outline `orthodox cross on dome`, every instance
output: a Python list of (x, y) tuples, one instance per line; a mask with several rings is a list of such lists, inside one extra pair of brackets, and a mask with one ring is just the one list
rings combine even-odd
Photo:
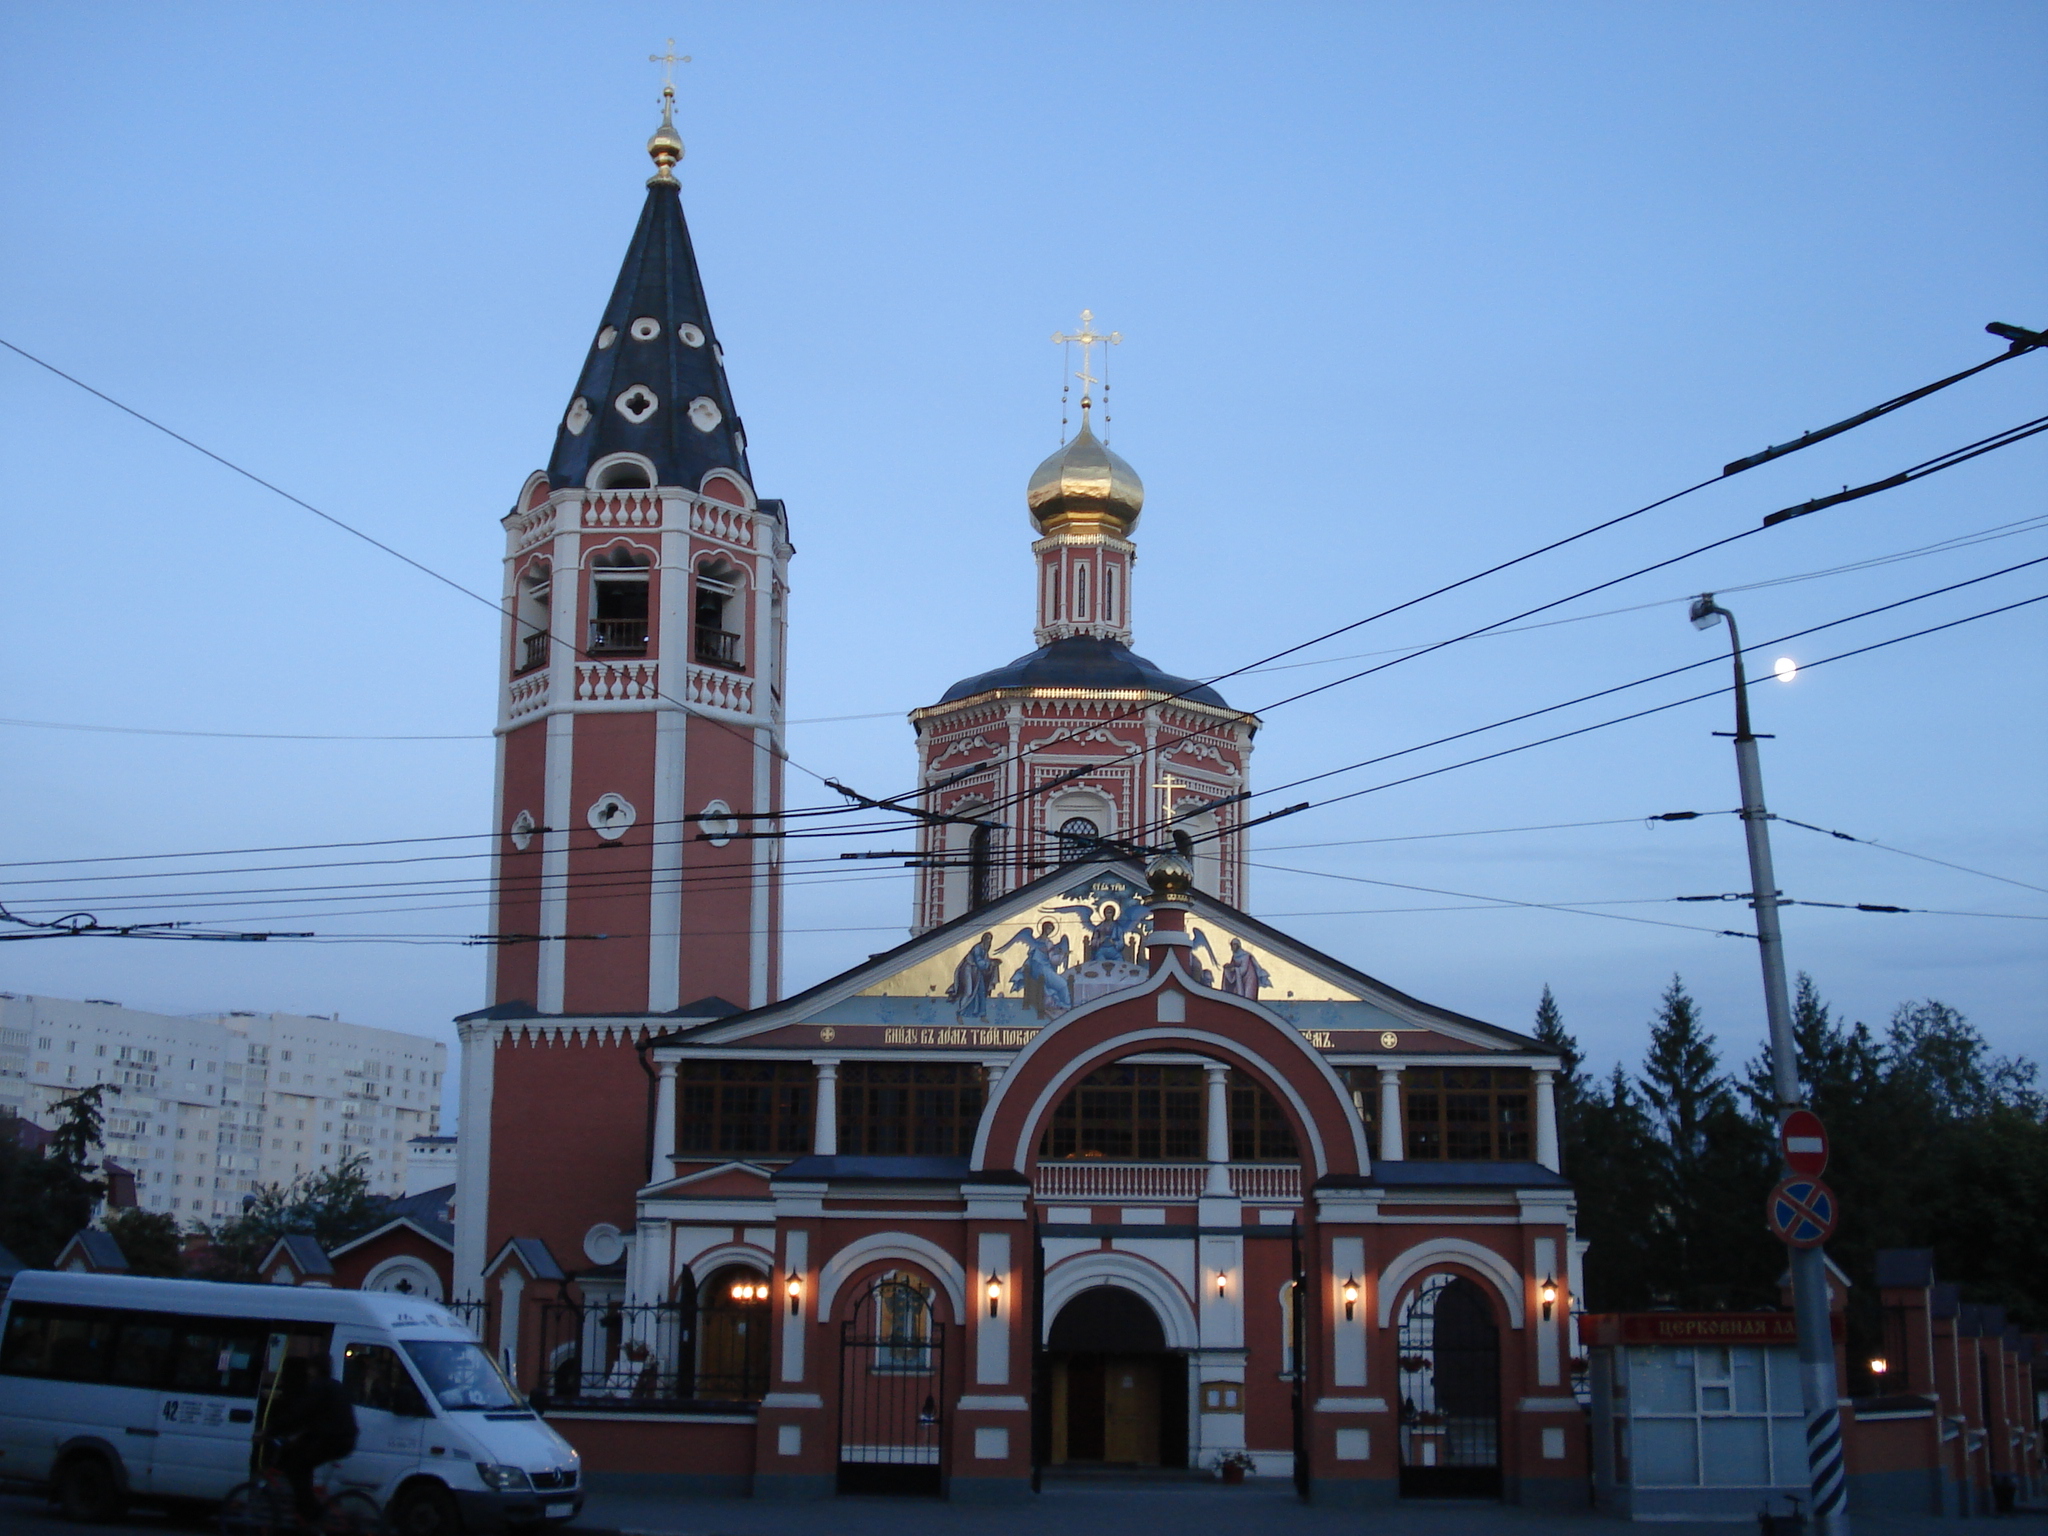
[(1119, 345), (1122, 339), (1120, 333), (1100, 333), (1094, 330), (1094, 318), (1091, 310), (1085, 309), (1080, 314), (1081, 326), (1074, 334), (1056, 331), (1051, 338), (1054, 343), (1065, 346), (1079, 343), (1083, 349), (1082, 367), (1074, 376), (1082, 381), (1084, 388), (1082, 408), (1085, 412), (1092, 405), (1091, 388), (1099, 380), (1090, 372), (1093, 348), (1096, 344)]
[(1192, 792), (1195, 786), (1168, 773), (1152, 786), (1160, 795), (1160, 817), (1162, 824), (1171, 822), (1174, 816), (1176, 792)]

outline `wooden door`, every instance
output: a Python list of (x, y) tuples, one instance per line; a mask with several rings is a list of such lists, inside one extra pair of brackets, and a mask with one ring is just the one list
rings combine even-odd
[(1159, 1464), (1159, 1390), (1158, 1361), (1151, 1357), (1109, 1357), (1104, 1361), (1103, 1384), (1104, 1424), (1104, 1461), (1115, 1464), (1154, 1466)]

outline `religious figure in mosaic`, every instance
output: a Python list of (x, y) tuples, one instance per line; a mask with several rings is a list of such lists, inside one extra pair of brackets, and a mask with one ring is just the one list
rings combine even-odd
[(1000, 963), (992, 954), (993, 932), (984, 932), (956, 966), (945, 996), (955, 1005), (956, 1018), (961, 1021), (986, 1019), (988, 1001), (1000, 976)]
[(1230, 942), (1231, 956), (1222, 969), (1223, 990), (1253, 1001), (1258, 1000), (1261, 987), (1272, 985), (1272, 978), (1252, 953), (1245, 949), (1240, 939), (1232, 938)]
[(1026, 1008), (1040, 1018), (1052, 1020), (1072, 1007), (1071, 989), (1065, 974), (1071, 959), (1070, 943), (1065, 935), (1056, 936), (1056, 924), (1046, 920), (1035, 935), (1028, 927), (1021, 929), (994, 952), (999, 955), (1019, 944), (1025, 945), (1026, 956), (1010, 983), (1012, 991), (1021, 994)]

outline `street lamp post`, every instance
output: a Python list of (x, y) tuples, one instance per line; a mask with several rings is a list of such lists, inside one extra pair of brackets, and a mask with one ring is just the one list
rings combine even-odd
[[(1734, 740), (1768, 1023), (1776, 1117), (1780, 1125), (1802, 1102), (1778, 908), (1779, 896), (1772, 862), (1756, 735), (1752, 730), (1742, 650), (1734, 616), (1705, 593), (1691, 607), (1690, 618), (1702, 630), (1724, 620), (1728, 625), (1733, 658), (1736, 725)], [(1818, 1529), (1830, 1536), (1848, 1536), (1845, 1472), (1824, 1251), (1816, 1247), (1789, 1249), (1813, 1509)]]

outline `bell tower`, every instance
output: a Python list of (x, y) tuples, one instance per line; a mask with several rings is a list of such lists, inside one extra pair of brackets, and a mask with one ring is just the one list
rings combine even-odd
[(1179, 831), (1191, 838), (1196, 883), (1232, 905), (1245, 905), (1243, 803), (1256, 718), (1234, 710), (1208, 685), (1167, 673), (1131, 650), (1134, 535), (1145, 498), (1137, 472), (1093, 432), (1090, 348), (1122, 338), (1094, 331), (1092, 314), (1083, 310), (1081, 331), (1052, 339), (1083, 347), (1080, 429), (1032, 473), (1025, 498), (1034, 529), (1038, 649), (1007, 665), (957, 682), (938, 703), (915, 711), (924, 809), (952, 819), (924, 827), (913, 930), (922, 932), (1105, 846), (1157, 846)]
[(666, 1026), (655, 1016), (710, 1017), (777, 999), (780, 854), (776, 840), (742, 835), (776, 829), (782, 796), (785, 624), (790, 546), (782, 503), (758, 497), (673, 173), (683, 154), (668, 84), (641, 216), (561, 418), (547, 466), (529, 477), (506, 515), (488, 1006), (459, 1019), (463, 1068), (455, 1254), (457, 1292), (478, 1295), (511, 1238), (534, 1239), (573, 1269), (634, 1223), (635, 1191), (667, 1170), (649, 1162), (643, 1113), (648, 1091), (637, 1045)]
[(681, 205), (674, 168), (682, 153), (665, 91), (663, 122), (648, 144), (656, 166), (633, 238), (559, 426), (547, 468), (530, 477), (505, 520), (504, 621), (497, 791), (498, 827), (492, 1004), (523, 1000), (543, 1013), (664, 1012), (708, 995), (755, 1007), (777, 996), (778, 854), (774, 840), (733, 836), (771, 826), (781, 798), (784, 634), (789, 546), (782, 504), (758, 497)]

